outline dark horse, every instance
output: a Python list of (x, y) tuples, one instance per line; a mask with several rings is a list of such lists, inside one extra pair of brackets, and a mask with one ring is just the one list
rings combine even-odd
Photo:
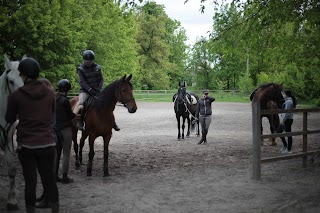
[[(252, 101), (259, 101), (261, 110), (280, 109), (281, 109), (283, 101), (283, 97), (281, 93), (282, 89), (282, 85), (280, 84), (271, 83), (267, 84), (264, 84), (260, 86), (251, 94), (250, 99)], [(270, 129), (271, 133), (274, 133), (278, 129), (280, 125), (280, 121), (279, 116), (278, 114), (272, 114), (267, 115), (262, 115), (261, 118), (266, 117), (268, 120), (270, 125)], [(275, 138), (272, 138), (272, 146), (276, 145)], [(261, 127), (261, 135), (263, 130), (262, 125)]]
[[(175, 113), (176, 115), (178, 130), (178, 139), (182, 138), (183, 140), (184, 138), (185, 120), (187, 120), (188, 124), (188, 128), (186, 137), (190, 137), (190, 123), (191, 125), (191, 130), (195, 129), (195, 124), (197, 124), (197, 128), (196, 135), (199, 136), (199, 123), (198, 119), (195, 118), (195, 115), (197, 104), (196, 104), (199, 99), (197, 95), (191, 92), (187, 92), (185, 82), (182, 85), (179, 81), (179, 86), (178, 93), (173, 96), (174, 108)], [(181, 135), (180, 126), (180, 117), (182, 117), (182, 133)], [(190, 118), (191, 115), (191, 120)]]
[[(111, 83), (102, 91), (96, 97), (89, 98), (87, 102), (91, 102), (86, 110), (84, 121), (85, 121), (85, 131), (83, 131), (80, 141), (80, 149), (78, 149), (77, 136), (78, 129), (75, 124), (72, 129), (73, 133), (74, 149), (76, 156), (76, 167), (79, 168), (82, 163), (82, 151), (84, 144), (85, 139), (89, 136), (89, 158), (87, 168), (87, 176), (92, 176), (92, 164), (94, 156), (94, 142), (97, 137), (102, 136), (104, 143), (104, 163), (103, 168), (104, 172), (104, 176), (109, 176), (108, 165), (108, 158), (109, 152), (108, 148), (109, 144), (112, 134), (112, 128), (115, 122), (114, 114), (113, 112), (115, 108), (117, 102), (122, 102), (127, 109), (129, 113), (136, 113), (137, 107), (132, 91), (132, 84), (129, 82), (133, 75), (129, 75), (126, 79), (126, 74), (124, 77)], [(78, 96), (71, 99), (71, 105), (73, 109), (77, 104), (79, 98)]]

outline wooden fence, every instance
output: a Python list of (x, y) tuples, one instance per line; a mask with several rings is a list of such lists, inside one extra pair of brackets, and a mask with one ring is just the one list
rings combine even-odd
[[(265, 163), (270, 162), (290, 159), (295, 158), (302, 157), (303, 167), (307, 167), (307, 156), (316, 154), (320, 152), (320, 150), (315, 150), (307, 151), (307, 134), (315, 134), (320, 133), (320, 129), (314, 130), (308, 130), (307, 122), (308, 120), (308, 113), (313, 112), (320, 112), (320, 108), (301, 109), (283, 110), (260, 110), (260, 104), (257, 102), (252, 102), (252, 116), (253, 138), (253, 179), (257, 180), (261, 180), (261, 163)], [(286, 112), (299, 113), (297, 112), (303, 113), (303, 127), (302, 131), (298, 131), (287, 133), (278, 133), (266, 135), (261, 135), (261, 115), (283, 113)], [(268, 138), (272, 138), (292, 136), (297, 136), (302, 134), (303, 138), (303, 145), (302, 152), (298, 153), (284, 155), (273, 157), (261, 158), (261, 140)]]

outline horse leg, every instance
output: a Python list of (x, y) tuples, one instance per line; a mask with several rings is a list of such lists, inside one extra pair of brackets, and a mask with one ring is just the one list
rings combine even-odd
[[(15, 182), (16, 170), (15, 164), (14, 155), (13, 138), (9, 136), (7, 146), (5, 146), (4, 155), (5, 160), (7, 165), (8, 171), (9, 180), (10, 186), (8, 195), (7, 208), (9, 210), (17, 210), (18, 208), (18, 206), (16, 198), (16, 186)], [(14, 130), (11, 129), (9, 132), (9, 135), (11, 134), (12, 135)]]
[(109, 152), (108, 148), (111, 137), (111, 133), (112, 135), (111, 131), (110, 133), (103, 137), (104, 143), (104, 166), (103, 164), (104, 177), (109, 176), (110, 176), (108, 169), (108, 158)]
[(77, 128), (73, 127), (72, 128), (72, 136), (73, 146), (75, 154), (75, 164), (76, 170), (80, 169), (80, 164), (78, 152), (79, 150), (77, 140), (77, 132), (78, 132)]
[(89, 155), (88, 153), (89, 158), (87, 168), (87, 176), (92, 176), (92, 169), (93, 159), (95, 154), (94, 149), (94, 142), (95, 138), (91, 136), (89, 136)]
[(79, 156), (79, 161), (80, 165), (84, 165), (82, 160), (83, 160), (82, 156), (84, 144), (85, 143), (85, 139), (86, 139), (88, 135), (83, 132), (82, 131), (82, 135), (80, 139), (80, 143)]
[(178, 135), (177, 139), (179, 140), (181, 138), (180, 125), (180, 116), (176, 116), (177, 122), (178, 131)]
[(200, 135), (200, 130), (199, 119), (197, 119), (197, 133), (196, 134), (198, 138)]
[(190, 127), (191, 123), (189, 115), (186, 119), (187, 119), (188, 125), (187, 133), (186, 137), (189, 137), (190, 135)]
[(184, 139), (184, 135), (185, 123), (185, 119), (187, 118), (183, 117), (181, 118), (183, 118), (182, 121), (182, 139)]
[[(277, 119), (275, 116), (279, 116), (277, 115), (271, 115), (269, 118), (270, 130), (273, 135), (274, 133), (279, 126), (280, 125), (276, 125)], [(271, 146), (275, 146), (277, 145), (276, 142), (276, 138), (272, 138), (272, 142)], [(281, 122), (279, 121), (278, 121), (279, 123)], [(277, 118), (279, 119), (279, 117)]]

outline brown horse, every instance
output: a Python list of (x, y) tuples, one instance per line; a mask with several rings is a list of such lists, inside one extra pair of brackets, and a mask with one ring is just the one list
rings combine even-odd
[[(94, 155), (94, 142), (97, 137), (102, 136), (104, 143), (104, 164), (103, 166), (104, 176), (109, 176), (108, 165), (108, 158), (109, 152), (108, 148), (109, 144), (112, 134), (112, 128), (115, 122), (114, 114), (113, 112), (115, 108), (117, 102), (122, 102), (127, 109), (129, 113), (136, 113), (137, 107), (132, 91), (132, 85), (130, 81), (132, 77), (132, 74), (126, 78), (126, 74), (122, 79), (117, 80), (110, 84), (102, 91), (95, 97), (91, 97), (86, 101), (85, 105), (89, 102), (88, 106), (85, 106), (86, 110), (84, 119), (85, 123), (85, 131), (83, 131), (80, 141), (80, 149), (78, 149), (77, 136), (78, 129), (77, 129), (76, 125), (72, 126), (73, 134), (74, 150), (76, 155), (76, 168), (79, 168), (82, 163), (82, 151), (84, 144), (85, 140), (89, 135), (89, 158), (87, 168), (87, 176), (92, 176), (92, 166)], [(73, 109), (78, 104), (79, 96), (73, 98), (70, 102)]]
[[(280, 84), (268, 83), (270, 84), (264, 84), (260, 86), (251, 94), (250, 99), (252, 101), (259, 101), (261, 110), (280, 109), (282, 105), (284, 99), (281, 93), (282, 89), (282, 85)], [(280, 125), (280, 121), (279, 116), (278, 114), (272, 114), (267, 115), (262, 115), (261, 118), (266, 117), (268, 120), (270, 125), (270, 129), (271, 133), (274, 133), (278, 129)], [(272, 146), (276, 146), (275, 138), (272, 138)], [(261, 127), (261, 135), (263, 130), (262, 125)]]

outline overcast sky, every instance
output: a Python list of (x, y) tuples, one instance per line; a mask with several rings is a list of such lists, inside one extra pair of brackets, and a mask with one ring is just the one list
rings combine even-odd
[(166, 13), (171, 19), (176, 20), (181, 22), (182, 27), (186, 29), (186, 33), (189, 40), (187, 44), (193, 44), (197, 37), (202, 37), (200, 36), (208, 37), (209, 33), (206, 32), (211, 31), (213, 22), (212, 19), (214, 12), (213, 7), (211, 1), (205, 1), (205, 12), (201, 14), (200, 7), (200, 0), (190, 0), (184, 5), (185, 0), (152, 0), (158, 4), (164, 5)]

